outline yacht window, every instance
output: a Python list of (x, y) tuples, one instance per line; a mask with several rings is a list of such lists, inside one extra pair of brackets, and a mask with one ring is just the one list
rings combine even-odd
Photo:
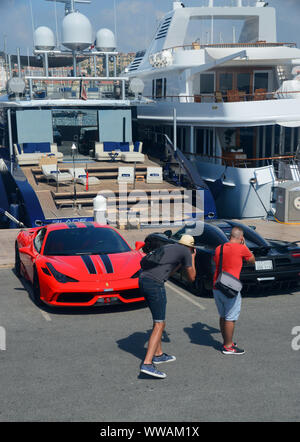
[(257, 89), (265, 89), (267, 92), (268, 88), (268, 72), (255, 72), (254, 81), (254, 91)]
[(200, 77), (200, 94), (213, 94), (214, 92), (214, 74), (201, 74)]
[(156, 82), (156, 98), (162, 98), (163, 96), (163, 80), (161, 79), (157, 79)]
[(250, 73), (238, 73), (237, 76), (237, 88), (239, 91), (243, 91), (247, 94), (250, 94), (250, 79), (251, 77)]
[(222, 93), (226, 94), (228, 90), (232, 90), (233, 88), (233, 73), (221, 73), (219, 77), (220, 81), (220, 86), (219, 88)]
[(165, 77), (163, 82), (164, 86), (164, 92), (163, 95), (165, 99), (167, 95), (167, 80)]

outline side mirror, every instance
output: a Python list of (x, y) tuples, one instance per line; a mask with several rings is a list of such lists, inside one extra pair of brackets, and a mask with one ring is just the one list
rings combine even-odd
[(137, 241), (135, 244), (135, 250), (138, 251), (144, 247), (145, 246), (145, 242), (141, 241)]
[(170, 230), (165, 230), (167, 231), (163, 232), (165, 236), (167, 236), (169, 239), (172, 235), (172, 231)]
[(35, 254), (27, 247), (23, 247), (19, 249), (19, 253), (22, 253), (27, 255), (31, 257), (32, 258), (36, 257), (35, 256)]

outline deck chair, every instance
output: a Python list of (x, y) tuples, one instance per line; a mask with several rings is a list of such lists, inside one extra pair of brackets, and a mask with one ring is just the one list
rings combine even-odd
[(239, 100), (242, 101), (246, 101), (246, 92), (244, 91), (239, 91)]
[(153, 183), (161, 183), (163, 182), (162, 171), (162, 167), (147, 167), (147, 171), (146, 182), (150, 184)]
[(45, 176), (48, 182), (52, 179), (59, 183), (64, 182), (69, 182), (73, 180), (73, 178), (71, 174), (66, 172), (62, 172), (58, 169), (56, 164), (51, 164), (49, 165), (43, 165), (41, 166), (43, 175)]
[(228, 90), (227, 93), (227, 101), (230, 102), (239, 102), (240, 100), (239, 91), (237, 90)]
[(223, 96), (221, 92), (220, 91), (216, 91), (215, 94), (216, 103), (217, 102), (223, 102)]
[(119, 167), (118, 172), (118, 182), (134, 183), (134, 167)]
[(78, 183), (86, 186), (86, 185), (88, 181), (88, 185), (96, 185), (100, 183), (100, 180), (96, 177), (92, 176), (88, 176), (88, 180), (87, 177), (87, 175), (85, 169), (83, 168), (77, 168), (73, 169), (71, 167), (68, 171), (76, 181)]
[(256, 89), (254, 93), (254, 101), (265, 100), (266, 98), (266, 96), (267, 90), (262, 88), (260, 89)]

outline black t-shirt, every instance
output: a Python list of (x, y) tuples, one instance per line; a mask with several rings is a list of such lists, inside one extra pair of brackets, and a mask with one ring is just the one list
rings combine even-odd
[(140, 275), (141, 278), (146, 277), (154, 280), (161, 283), (167, 281), (174, 269), (179, 265), (186, 267), (192, 267), (192, 255), (190, 249), (186, 246), (179, 244), (170, 244), (163, 247), (165, 251), (160, 264), (151, 269), (143, 270)]

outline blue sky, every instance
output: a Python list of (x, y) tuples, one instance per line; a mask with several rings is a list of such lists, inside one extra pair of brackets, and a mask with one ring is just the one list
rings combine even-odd
[[(116, 6), (117, 43), (119, 51), (134, 51), (146, 48), (151, 40), (156, 28), (158, 21), (164, 13), (172, 8), (173, 0), (92, 0), (91, 5), (78, 4), (77, 8), (90, 19), (95, 34), (100, 28), (107, 27), (114, 31), (115, 27), (114, 12), (114, 2)], [(56, 35), (55, 14), (55, 4), (44, 0), (0, 0), (0, 50), (4, 49), (4, 40), (7, 40), (7, 48), (10, 53), (15, 53), (17, 47), (21, 47), (21, 53), (26, 55), (28, 48), (31, 55), (33, 39), (31, 9), (32, 4), (34, 28), (42, 25), (49, 26)], [(278, 41), (285, 42), (296, 42), (300, 48), (299, 20), (300, 16), (300, 0), (268, 0), (270, 5), (277, 9), (277, 23)], [(60, 37), (61, 28), (60, 24), (64, 15), (64, 4), (57, 2), (58, 24), (58, 33)], [(208, 4), (208, 0), (183, 0), (186, 6), (202, 6)], [(215, 0), (216, 5), (221, 3), (234, 4), (236, 0)], [(251, 4), (254, 0), (243, 0), (244, 5)]]

